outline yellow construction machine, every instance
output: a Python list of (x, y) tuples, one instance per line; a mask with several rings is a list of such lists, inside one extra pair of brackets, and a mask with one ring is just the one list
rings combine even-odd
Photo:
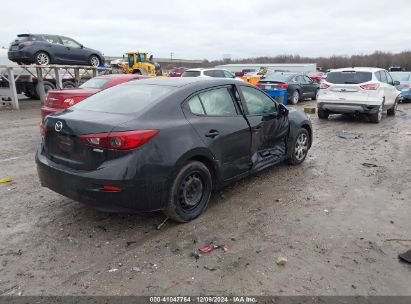
[(133, 74), (145, 75), (156, 76), (161, 76), (162, 72), (160, 64), (153, 61), (153, 57), (151, 54), (148, 58), (148, 53), (142, 52), (129, 52), (123, 55), (124, 63), (120, 65), (124, 73)]

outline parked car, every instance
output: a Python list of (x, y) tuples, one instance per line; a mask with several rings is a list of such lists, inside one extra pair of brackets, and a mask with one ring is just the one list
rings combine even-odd
[(230, 71), (223, 69), (219, 69), (211, 68), (205, 69), (201, 68), (197, 68), (195, 69), (189, 69), (184, 72), (181, 77), (205, 77), (226, 78), (235, 78), (234, 73), (233, 75)]
[(94, 94), (100, 91), (119, 84), (129, 81), (149, 77), (135, 74), (111, 74), (109, 75), (99, 76), (92, 78), (77, 88), (58, 90), (52, 90), (48, 91), (44, 104), (41, 109), (41, 114), (42, 118), (52, 113), (56, 112), (73, 105)]
[(257, 87), (258, 86), (264, 89), (281, 88), (287, 90), (288, 102), (292, 104), (297, 104), (301, 100), (305, 98), (311, 98), (316, 101), (318, 95), (319, 87), (318, 83), (309, 79), (306, 75), (298, 73), (280, 72), (276, 72), (268, 75), (257, 83)]
[(20, 34), (10, 45), (8, 53), (8, 57), (10, 60), (19, 64), (30, 64), (34, 63), (38, 65), (60, 64), (71, 65), (88, 65), (97, 67), (98, 66), (103, 65), (105, 60), (103, 55), (100, 51), (88, 48), (71, 38), (57, 35), (43, 34)]
[(411, 72), (389, 72), (392, 77), (394, 81), (398, 81), (399, 83), (396, 87), (401, 93), (402, 97), (407, 101), (411, 101)]
[(167, 78), (155, 78), (128, 82), (102, 91), (69, 108), (46, 117), (41, 126), (42, 142), (36, 154), (36, 161), (41, 184), (67, 197), (105, 211), (142, 211), (163, 210), (168, 217), (180, 222), (190, 221), (200, 215), (206, 208), (213, 190), (285, 160), (294, 165), (302, 163), (310, 149), (313, 136), (311, 123), (305, 113), (278, 104), (261, 90), (244, 82), (231, 79)]
[(321, 72), (309, 72), (307, 76), (312, 80), (317, 82), (318, 83), (322, 81), (322, 80), (326, 78), (324, 77), (325, 73)]
[(319, 119), (327, 119), (329, 114), (338, 113), (354, 113), (367, 114), (371, 122), (378, 123), (382, 117), (383, 111), (387, 110), (387, 115), (395, 115), (399, 99), (400, 92), (396, 90), (395, 85), (399, 85), (399, 81), (394, 81), (391, 76), (386, 70), (377, 68), (345, 68), (341, 69), (336, 69), (327, 74), (327, 80), (321, 83), (319, 96), (317, 104)]
[(179, 67), (181, 68), (175, 68), (170, 71), (168, 75), (170, 77), (181, 77), (183, 73), (188, 69), (184, 67)]

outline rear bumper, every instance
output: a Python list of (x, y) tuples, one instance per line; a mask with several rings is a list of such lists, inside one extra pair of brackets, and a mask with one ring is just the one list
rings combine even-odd
[(8, 51), (8, 59), (14, 62), (25, 61), (25, 62), (29, 61), (33, 61), (33, 54), (30, 52), (28, 52), (23, 50), (20, 50), (16, 51)]
[(324, 101), (323, 103), (322, 101), (317, 103), (317, 109), (325, 111), (331, 113), (339, 114), (350, 113), (355, 113), (372, 114), (378, 112), (379, 106), (381, 105), (371, 105), (359, 103), (338, 103), (328, 102)]
[[(117, 174), (122, 169), (117, 163), (105, 164), (104, 168), (100, 168), (93, 171), (80, 171), (69, 169), (48, 159), (45, 155), (41, 153), (41, 146), (36, 154), (37, 170), (41, 185), (71, 199), (90, 206), (96, 209), (107, 212), (125, 212), (154, 211), (164, 208), (164, 194), (167, 193), (166, 188), (167, 183), (163, 180), (150, 177), (142, 178), (135, 177), (131, 179), (124, 179)], [(120, 187), (122, 191), (103, 191), (102, 185), (108, 185)], [(107, 179), (108, 175), (112, 179)], [(113, 172), (112, 176), (109, 172)]]

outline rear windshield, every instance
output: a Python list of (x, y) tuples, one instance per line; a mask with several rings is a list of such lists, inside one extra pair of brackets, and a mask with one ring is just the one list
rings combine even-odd
[(200, 76), (200, 71), (185, 71), (182, 75), (182, 77), (196, 77)]
[(14, 40), (14, 42), (22, 42), (28, 40), (35, 40), (30, 38), (32, 38), (32, 36), (28, 35), (18, 35)]
[(270, 74), (264, 78), (264, 81), (268, 81), (283, 82), (287, 81), (290, 78), (295, 75), (290, 74), (278, 73), (273, 73), (271, 74)]
[(143, 84), (145, 85), (135, 85), (135, 83), (125, 83), (102, 91), (87, 98), (83, 101), (72, 106), (72, 108), (99, 112), (116, 113), (133, 113), (138, 112), (147, 106), (154, 103), (164, 96), (170, 93), (176, 89), (176, 87)]
[(409, 72), (390, 72), (390, 74), (395, 81), (411, 81), (411, 73)]
[(372, 80), (372, 73), (370, 72), (362, 72), (348, 71), (346, 72), (331, 72), (327, 74), (327, 79), (326, 77), (327, 82), (337, 84), (358, 84), (370, 81)]
[(105, 78), (100, 78), (96, 77), (87, 81), (83, 84), (80, 87), (80, 88), (85, 89), (102, 89), (104, 85), (108, 83), (109, 79)]

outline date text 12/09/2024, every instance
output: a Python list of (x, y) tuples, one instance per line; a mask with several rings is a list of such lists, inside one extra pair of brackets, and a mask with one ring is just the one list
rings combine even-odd
[(210, 296), (161, 296), (157, 297), (150, 297), (150, 303), (255, 303), (257, 298), (245, 296), (232, 296), (228, 297), (220, 296), (216, 297)]

